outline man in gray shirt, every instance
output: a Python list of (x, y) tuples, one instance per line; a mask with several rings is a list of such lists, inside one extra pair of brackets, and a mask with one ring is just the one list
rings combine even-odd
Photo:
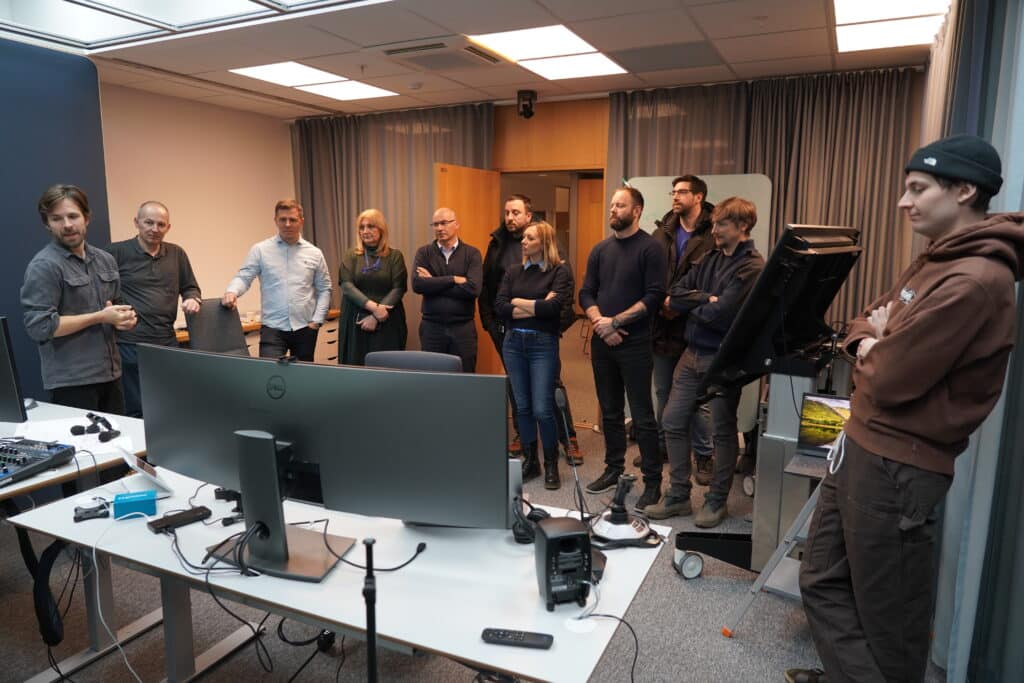
[(274, 216), (279, 235), (258, 243), (251, 248), (244, 264), (229, 284), (222, 298), (222, 306), (235, 308), (237, 298), (246, 292), (255, 278), (259, 276), (261, 287), (261, 307), (260, 356), (278, 358), (288, 353), (301, 361), (313, 362), (318, 330), (327, 317), (331, 293), (331, 282), (325, 259), (321, 250), (301, 237), (304, 220), (302, 206), (292, 198), (277, 201)]
[(112, 244), (106, 249), (117, 261), (124, 301), (133, 307), (138, 317), (138, 325), (132, 330), (117, 333), (117, 342), (122, 364), (122, 384), (125, 396), (126, 414), (132, 417), (143, 417), (137, 351), (137, 343), (177, 346), (174, 324), (177, 317), (179, 295), (182, 301), (181, 308), (188, 315), (200, 311), (201, 293), (187, 255), (180, 246), (163, 241), (171, 226), (168, 208), (156, 200), (142, 203), (133, 221), (138, 233), (136, 237)]
[(55, 185), (45, 191), (38, 202), (38, 210), (44, 225), (55, 239), (36, 254), (28, 265), (20, 294), (27, 333), (39, 346), (43, 383), (53, 402), (78, 408), (121, 414), (124, 410), (124, 399), (120, 382), (121, 364), (115, 345), (115, 330), (126, 331), (135, 327), (137, 320), (133, 307), (120, 303), (121, 292), (117, 264), (109, 254), (85, 243), (90, 216), (88, 198), (82, 190), (72, 185)]

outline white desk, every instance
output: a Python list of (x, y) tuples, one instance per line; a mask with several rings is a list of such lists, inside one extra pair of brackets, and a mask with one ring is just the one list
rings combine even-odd
[[(34, 476), (16, 483), (0, 488), (0, 500), (27, 494), (45, 487), (67, 482), (94, 471), (107, 469), (123, 462), (122, 455), (118, 452), (109, 450), (95, 452), (95, 463), (92, 456), (84, 453), (76, 453), (75, 459), (60, 467), (39, 473)], [(85, 418), (86, 410), (42, 402), (38, 402), (35, 407), (27, 411), (28, 423), (73, 418), (82, 418), (82, 424), (86, 425), (89, 421)], [(137, 453), (145, 453), (145, 435), (143, 421), (140, 419), (95, 412), (116, 423), (121, 432), (130, 437), (133, 451)], [(0, 437), (13, 436), (20, 423), (0, 422)], [(60, 439), (61, 443), (75, 445), (79, 437), (74, 437), (69, 433)]]
[[(101, 557), (93, 571), (91, 557), (84, 559), (85, 603), (89, 647), (59, 662), (60, 669), (69, 675), (113, 650), (115, 646), (97, 616), (101, 608), (103, 614), (112, 615), (114, 602), (108, 557)], [(112, 449), (93, 449), (94, 455), (78, 452), (71, 461), (57, 468), (42, 472), (23, 480), (0, 488), (0, 501), (26, 495), (50, 486), (68, 483), (90, 473), (108, 469), (124, 462), (121, 453)], [(27, 411), (28, 423), (79, 418), (84, 426), (87, 422), (85, 410), (38, 401), (35, 407)], [(145, 453), (145, 434), (142, 420), (95, 411), (113, 422), (122, 433), (130, 437), (133, 452)], [(156, 610), (119, 629), (108, 619), (119, 640), (123, 643), (141, 635), (161, 623), (162, 615), (160, 610)], [(13, 436), (21, 423), (0, 422), (0, 436)], [(32, 683), (45, 683), (56, 679), (58, 675), (50, 669), (31, 679)], [(60, 442), (76, 446), (84, 439), (68, 434), (59, 438)], [(61, 503), (69, 505), (68, 510), (73, 510), (79, 495)], [(106, 487), (116, 493), (116, 485)], [(112, 498), (112, 493), (106, 493), (104, 497)]]
[[(330, 512), (316, 506), (288, 501), (284, 511), (288, 522), (329, 518), (331, 532), (341, 535), (376, 538), (374, 566), (386, 568), (407, 560), (421, 540), (429, 544), (425, 552), (409, 566), (393, 573), (377, 573), (377, 623), (379, 643), (441, 654), (476, 666), (538, 680), (587, 681), (619, 623), (608, 619), (573, 620), (582, 610), (572, 602), (547, 612), (537, 589), (533, 545), (515, 545), (510, 531), (408, 527), (397, 521)], [(112, 523), (119, 529), (102, 537), (99, 557), (113, 557), (133, 568), (161, 578), (169, 681), (183, 680), (194, 674), (188, 587), (204, 590), (202, 577), (189, 576), (174, 557), (168, 536), (151, 534), (144, 519), (72, 523), (72, 501), (61, 501), (14, 517), (11, 523), (90, 548)], [(220, 596), (335, 631), (365, 633), (365, 605), (362, 595), (364, 571), (340, 563), (320, 585), (268, 577), (210, 576), (210, 583)], [(660, 551), (648, 549), (610, 550), (601, 589), (598, 610), (622, 617)], [(479, 637), (485, 626), (552, 633), (554, 646), (546, 651), (487, 645)], [(193, 524), (178, 531), (179, 544), (186, 557), (198, 564), (208, 548), (240, 528)], [(160, 472), (175, 489), (175, 497), (158, 502), (158, 513), (184, 507), (200, 482), (164, 470)], [(195, 501), (211, 508), (215, 518), (228, 514), (229, 505), (213, 499), (213, 487), (205, 487)], [(361, 543), (346, 558), (362, 564), (364, 560)], [(670, 529), (655, 527), (664, 536)]]

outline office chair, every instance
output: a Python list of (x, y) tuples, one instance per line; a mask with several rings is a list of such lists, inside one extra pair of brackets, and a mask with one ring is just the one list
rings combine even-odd
[(249, 353), (239, 314), (236, 308), (229, 309), (222, 306), (219, 298), (202, 299), (200, 310), (197, 314), (186, 315), (186, 322), (189, 334), (189, 345), (191, 349), (248, 356)]
[(414, 370), (448, 372), (462, 372), (462, 362), (460, 357), (449, 354), (411, 350), (405, 351), (377, 351), (368, 353), (365, 358), (365, 366), (373, 367), (408, 370)]

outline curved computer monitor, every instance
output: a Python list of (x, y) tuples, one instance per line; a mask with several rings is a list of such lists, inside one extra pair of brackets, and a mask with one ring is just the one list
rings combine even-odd
[(862, 247), (858, 246), (859, 230), (847, 227), (794, 224), (787, 226), (725, 337), (700, 388), (700, 394), (709, 395), (721, 388), (742, 386), (766, 374), (773, 373), (813, 376), (822, 360), (815, 353), (832, 337), (832, 330), (825, 320), (826, 313), (862, 252)]
[(485, 528), (510, 527), (505, 376), (411, 371), (277, 361), (140, 344), (139, 357), (148, 459), (154, 464), (231, 489), (239, 489), (237, 430), (260, 430), (290, 445), (291, 457), (318, 469), (325, 506), (339, 511), (394, 518), (413, 523)]
[(25, 422), (27, 418), (24, 400), (14, 358), (13, 348), (10, 337), (7, 318), (0, 315), (0, 371), (0, 422)]

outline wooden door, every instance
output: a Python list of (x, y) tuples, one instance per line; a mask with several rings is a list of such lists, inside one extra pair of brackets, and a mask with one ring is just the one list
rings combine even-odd
[[(484, 256), (492, 232), (499, 226), (502, 218), (502, 210), (500, 192), (500, 176), (498, 172), (438, 163), (434, 163), (434, 207), (449, 207), (455, 212), (460, 224), (459, 239), (477, 248)], [(477, 372), (485, 374), (504, 374), (503, 365), (487, 333), (483, 330), (477, 312), (476, 321), (478, 343)]]
[(593, 247), (605, 237), (607, 232), (605, 219), (606, 209), (604, 205), (604, 179), (579, 179), (577, 187), (577, 233), (576, 252), (573, 264), (577, 291), (582, 285), (588, 257)]

